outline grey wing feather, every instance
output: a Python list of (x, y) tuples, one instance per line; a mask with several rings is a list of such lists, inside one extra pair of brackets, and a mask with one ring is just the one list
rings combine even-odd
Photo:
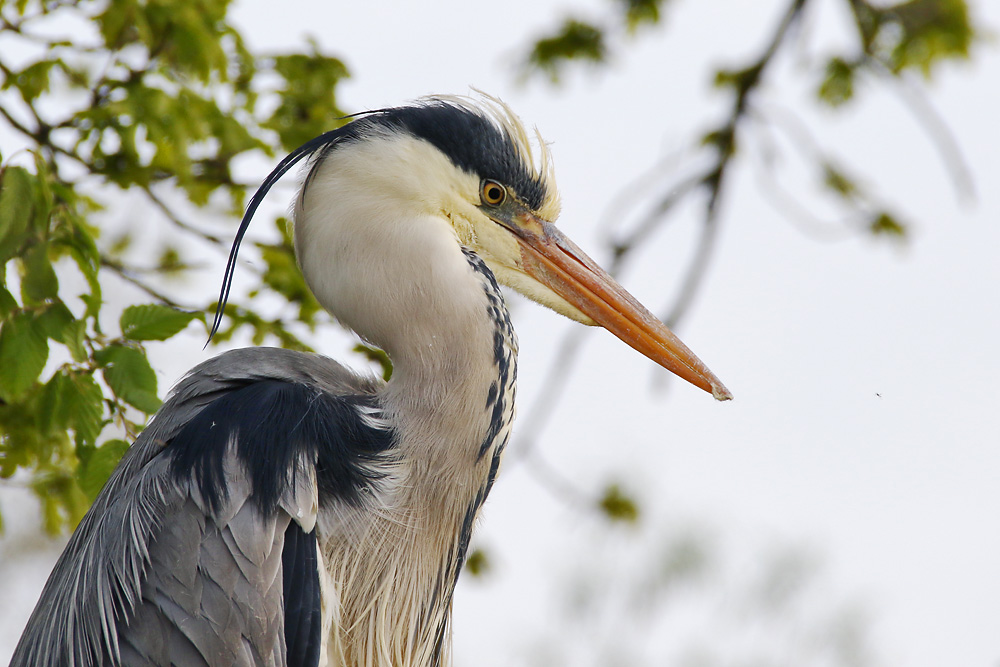
[(228, 352), (200, 365), (177, 384), (162, 407), (124, 457), (73, 536), (51, 574), (15, 652), (11, 666), (65, 665), (72, 667), (112, 664), (283, 665), (281, 549), (286, 527), (293, 518), (309, 533), (315, 522), (317, 488), (313, 461), (299, 461), (293, 484), (277, 502), (282, 511), (265, 518), (250, 500), (251, 482), (229, 451), (223, 465), (227, 491), (223, 505), (211, 508), (192, 479), (180, 480), (170, 473), (165, 447), (208, 405), (237, 387), (264, 380), (300, 383), (334, 395), (374, 393), (379, 381), (360, 378), (335, 362), (323, 357), (270, 348), (255, 348)]

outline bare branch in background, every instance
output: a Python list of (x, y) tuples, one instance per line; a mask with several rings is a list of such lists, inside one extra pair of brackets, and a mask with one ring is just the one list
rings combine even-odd
[(926, 133), (939, 153), (959, 198), (966, 202), (972, 202), (976, 197), (974, 180), (967, 162), (952, 131), (920, 87), (905, 73), (894, 74), (885, 64), (876, 58), (870, 58), (872, 68), (888, 83), (891, 90), (898, 94), (915, 118), (924, 128)]
[[(690, 264), (684, 275), (678, 294), (665, 312), (664, 323), (675, 328), (691, 306), (707, 272), (718, 236), (719, 222), (719, 204), (729, 182), (728, 176), (733, 159), (737, 155), (738, 135), (751, 108), (750, 99), (762, 82), (764, 74), (790, 33), (806, 4), (806, 0), (794, 0), (789, 6), (760, 56), (747, 67), (737, 72), (719, 73), (720, 84), (732, 89), (734, 94), (730, 112), (719, 125), (705, 133), (701, 152), (709, 151), (711, 155), (708, 167), (665, 188), (666, 192), (633, 231), (620, 240), (608, 243), (614, 260), (609, 268), (612, 276), (621, 271), (632, 258), (637, 248), (659, 230), (679, 203), (704, 191), (705, 196), (699, 238)], [(583, 334), (575, 331), (565, 337), (544, 381), (540, 399), (531, 405), (520, 421), (516, 438), (516, 448), (522, 451), (521, 458), (536, 465), (538, 459), (530, 455), (539, 435), (554, 412), (553, 408), (567, 385), (566, 379), (579, 354)], [(552, 477), (547, 473), (540, 478)]]
[[(752, 154), (761, 191), (777, 210), (810, 233), (826, 239), (866, 234), (904, 241), (908, 229), (900, 216), (820, 147), (805, 124), (791, 113), (771, 108), (761, 110), (757, 97), (774, 61), (791, 48), (806, 49), (806, 41), (792, 38), (811, 3), (807, 0), (790, 0), (760, 54), (744, 66), (716, 72), (715, 85), (733, 95), (728, 113), (686, 155), (686, 166), (669, 159), (646, 172), (614, 198), (610, 215), (600, 225), (606, 231), (611, 275), (619, 274), (635, 257), (635, 249), (648, 245), (682, 204), (702, 196), (699, 232), (691, 259), (662, 318), (669, 327), (677, 327), (690, 310), (705, 279), (720, 233), (720, 203), (729, 191), (730, 176), (739, 155)], [(964, 3), (912, 2), (877, 7), (864, 0), (844, 0), (856, 21), (857, 53), (830, 57), (817, 93), (819, 103), (839, 108), (854, 98), (856, 77), (867, 72), (899, 94), (937, 149), (960, 198), (967, 200), (975, 197), (971, 174), (953, 135), (909, 73), (917, 69), (927, 78), (938, 61), (966, 57), (976, 36)], [(660, 21), (660, 1), (637, 0), (628, 4), (628, 32), (623, 32), (614, 20), (586, 21), (570, 18), (549, 37), (539, 40), (524, 65), (557, 83), (564, 68), (577, 61), (596, 67), (607, 63), (618, 42), (634, 36), (636, 26)], [(533, 454), (578, 358), (584, 333), (574, 331), (563, 339), (545, 377), (540, 398), (520, 419), (515, 446), (529, 464), (537, 458)], [(833, 196), (847, 212), (843, 219), (827, 222), (785, 189), (776, 173), (775, 161), (783, 149), (769, 131), (782, 133), (816, 177), (816, 188)], [(649, 211), (629, 231), (618, 234), (628, 217), (620, 214), (637, 201), (648, 201), (654, 191)], [(759, 141), (759, 155), (749, 146), (754, 135)], [(663, 164), (671, 164), (670, 174), (664, 174)]]

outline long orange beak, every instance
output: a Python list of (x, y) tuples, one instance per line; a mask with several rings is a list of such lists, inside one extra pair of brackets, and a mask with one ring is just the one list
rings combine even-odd
[(671, 372), (710, 393), (718, 400), (730, 400), (733, 396), (722, 383), (688, 347), (614, 279), (553, 225), (526, 212), (521, 212), (504, 225), (514, 233), (520, 242), (522, 269), (631, 347)]

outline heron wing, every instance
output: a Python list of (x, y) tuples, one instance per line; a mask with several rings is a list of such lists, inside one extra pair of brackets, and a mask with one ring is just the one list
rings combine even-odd
[(228, 352), (197, 367), (174, 388), (164, 405), (125, 456), (70, 541), (48, 581), (13, 657), (12, 665), (182, 664), (187, 665), (317, 665), (321, 643), (320, 559), (314, 528), (320, 504), (357, 504), (367, 485), (376, 482), (370, 465), (388, 447), (392, 433), (373, 427), (369, 418), (378, 381), (359, 378), (335, 362), (321, 357), (267, 347)]

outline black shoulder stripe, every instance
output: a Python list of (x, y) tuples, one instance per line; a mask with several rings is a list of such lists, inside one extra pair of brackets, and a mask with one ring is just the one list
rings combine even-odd
[(374, 425), (362, 415), (372, 409), (370, 396), (332, 396), (312, 387), (295, 383), (269, 380), (251, 383), (225, 393), (204, 408), (167, 444), (171, 474), (180, 481), (193, 477), (202, 496), (213, 511), (218, 510), (228, 496), (224, 471), (225, 456), (231, 440), (235, 440), (237, 458), (251, 482), (252, 499), (266, 516), (274, 513), (282, 496), (290, 492), (299, 457), (315, 462), (320, 499), (324, 502), (335, 500), (355, 504), (359, 502), (364, 488), (376, 480), (371, 466), (393, 443), (393, 431)]
[(285, 532), (282, 558), (284, 613), (284, 632), (286, 648), (286, 664), (290, 667), (318, 667), (322, 638), (322, 615), (317, 547), (315, 531), (306, 534), (296, 522), (292, 520)]

